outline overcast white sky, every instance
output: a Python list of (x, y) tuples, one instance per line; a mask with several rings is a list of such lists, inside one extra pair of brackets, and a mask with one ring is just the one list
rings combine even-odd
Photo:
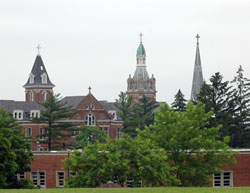
[(40, 43), (42, 57), (51, 81), (56, 85), (54, 91), (65, 96), (84, 95), (88, 93), (88, 86), (93, 87), (92, 92), (97, 99), (113, 101), (117, 98), (120, 91), (126, 91), (128, 74), (133, 74), (136, 68), (136, 51), (139, 44), (139, 32), (144, 33), (143, 42), (147, 55), (147, 68), (149, 75), (154, 74), (156, 79), (157, 101), (166, 101), (172, 104), (174, 96), (180, 88), (185, 93), (185, 98), (190, 99), (196, 44), (195, 34), (200, 33), (200, 48), (204, 80), (208, 80), (211, 75), (219, 71), (224, 75), (225, 80), (232, 80), (239, 66), (242, 64), (246, 77), (250, 78), (250, 0), (139, 0), (28, 0), (0, 0), (0, 63), (1, 67), (0, 82), (0, 99), (24, 100), (24, 90), (23, 86), (27, 81), (37, 53), (36, 46)]

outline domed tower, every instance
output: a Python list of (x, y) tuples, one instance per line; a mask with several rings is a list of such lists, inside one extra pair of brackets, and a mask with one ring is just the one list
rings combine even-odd
[(136, 70), (134, 74), (133, 79), (130, 74), (129, 77), (127, 81), (127, 93), (128, 95), (133, 97), (134, 100), (138, 102), (143, 96), (144, 95), (148, 98), (154, 101), (156, 100), (156, 94), (155, 79), (153, 75), (150, 79), (146, 68), (146, 52), (144, 47), (142, 43), (142, 35), (140, 32), (140, 44), (137, 50), (136, 58), (137, 60)]
[(27, 101), (42, 102), (47, 100), (53, 91), (52, 88), (56, 86), (50, 81), (50, 80), (44, 64), (43, 63), (41, 56), (39, 52), (40, 47), (38, 44), (38, 54), (36, 57), (32, 70), (26, 83), (23, 87), (25, 88), (25, 100)]

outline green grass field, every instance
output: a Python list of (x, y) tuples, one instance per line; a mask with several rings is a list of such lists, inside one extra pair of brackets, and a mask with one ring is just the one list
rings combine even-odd
[(107, 188), (103, 189), (99, 188), (91, 188), (93, 189), (88, 188), (68, 189), (43, 189), (29, 190), (25, 189), (17, 190), (3, 190), (5, 189), (0, 190), (0, 193), (250, 193), (250, 188), (181, 188), (173, 187), (167, 188), (169, 187), (165, 188), (121, 188), (113, 189)]

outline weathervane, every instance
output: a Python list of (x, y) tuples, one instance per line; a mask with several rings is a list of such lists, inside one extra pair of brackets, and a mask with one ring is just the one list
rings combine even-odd
[(40, 55), (40, 50), (41, 48), (39, 44), (38, 45), (36, 48), (38, 49), (38, 55)]
[(140, 43), (142, 43), (142, 38), (143, 34), (141, 33), (139, 34), (140, 38)]
[(195, 36), (197, 40), (197, 44), (199, 44), (199, 41), (200, 35), (198, 34)]

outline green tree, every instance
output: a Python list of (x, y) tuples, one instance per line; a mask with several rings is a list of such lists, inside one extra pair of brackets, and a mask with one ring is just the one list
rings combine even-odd
[(65, 168), (78, 173), (69, 179), (68, 184), (69, 187), (97, 187), (111, 180), (112, 181), (124, 186), (127, 180), (131, 181), (133, 186), (138, 186), (140, 180), (143, 186), (156, 186), (171, 185), (176, 179), (171, 172), (171, 168), (166, 164), (167, 160), (166, 152), (162, 149), (155, 146), (149, 138), (145, 140), (138, 136), (136, 138), (132, 138), (126, 135), (123, 139), (110, 140), (105, 144), (98, 143), (94, 145), (88, 145), (83, 153), (77, 151), (73, 152), (72, 157), (65, 160)]
[(234, 112), (234, 124), (233, 124), (231, 129), (232, 137), (232, 147), (250, 147), (250, 141), (249, 143), (250, 135), (249, 131), (250, 125), (250, 80), (244, 77), (242, 66), (240, 66), (237, 72), (237, 74), (231, 82), (233, 85), (233, 97), (232, 101), (236, 106)]
[(82, 126), (84, 127), (80, 129), (80, 133), (76, 136), (76, 148), (79, 149), (84, 149), (86, 146), (95, 144), (97, 141), (101, 143), (103, 143), (107, 141), (107, 135), (104, 131), (99, 128), (95, 126)]
[(172, 107), (175, 111), (179, 111), (182, 112), (186, 110), (186, 104), (187, 100), (184, 98), (184, 94), (182, 93), (180, 89), (179, 89), (177, 93), (174, 98), (175, 98), (174, 102), (172, 103)]
[(129, 133), (129, 129), (131, 120), (131, 111), (133, 104), (133, 99), (132, 97), (127, 95), (126, 92), (121, 92), (119, 96), (119, 99), (116, 99), (115, 105), (118, 109), (119, 111), (117, 112), (118, 116), (120, 116), (123, 121), (123, 132), (125, 133)]
[(45, 107), (46, 110), (42, 111), (41, 110), (41, 114), (40, 118), (34, 118), (33, 121), (37, 123), (45, 123), (48, 125), (43, 127), (44, 131), (45, 130), (44, 134), (40, 134), (39, 137), (43, 137), (45, 139), (40, 143), (44, 143), (48, 145), (48, 150), (50, 151), (53, 149), (60, 149), (65, 148), (60, 145), (61, 140), (70, 136), (71, 136), (71, 132), (76, 130), (75, 126), (72, 122), (66, 121), (64, 121), (68, 118), (72, 117), (75, 113), (73, 109), (65, 103), (62, 103), (61, 100), (60, 94), (51, 94), (51, 95), (48, 100), (40, 104)]
[(0, 165), (1, 187), (10, 188), (19, 188), (17, 180), (15, 174), (20, 173), (27, 172), (31, 170), (30, 165), (33, 157), (29, 140), (29, 138), (24, 137), (23, 133), (21, 132), (21, 128), (17, 122), (7, 113), (2, 109), (0, 109), (0, 131), (1, 145)]
[(223, 169), (233, 162), (233, 158), (234, 154), (228, 146), (229, 137), (225, 137), (224, 141), (218, 140), (218, 131), (221, 127), (207, 127), (210, 118), (213, 112), (205, 113), (205, 105), (199, 102), (197, 105), (193, 105), (191, 102), (187, 104), (187, 108), (185, 112), (179, 112), (172, 110), (167, 104), (161, 105), (159, 109), (155, 111), (155, 123), (151, 127), (146, 129), (143, 133), (145, 137), (149, 137), (168, 153), (169, 164), (176, 168), (176, 174), (181, 186), (200, 186), (209, 185), (211, 179), (211, 175)]
[(198, 96), (198, 101), (202, 102), (206, 107), (206, 112), (213, 111), (213, 117), (212, 115), (209, 121), (211, 127), (216, 127), (220, 125), (222, 125), (221, 129), (219, 131), (220, 139), (223, 140), (225, 136), (230, 136), (231, 138), (230, 128), (233, 122), (233, 114), (235, 106), (233, 102), (232, 101), (232, 95), (231, 86), (229, 86), (229, 82), (227, 81), (223, 82), (223, 76), (218, 72), (211, 76), (210, 80), (210, 84), (204, 83)]

